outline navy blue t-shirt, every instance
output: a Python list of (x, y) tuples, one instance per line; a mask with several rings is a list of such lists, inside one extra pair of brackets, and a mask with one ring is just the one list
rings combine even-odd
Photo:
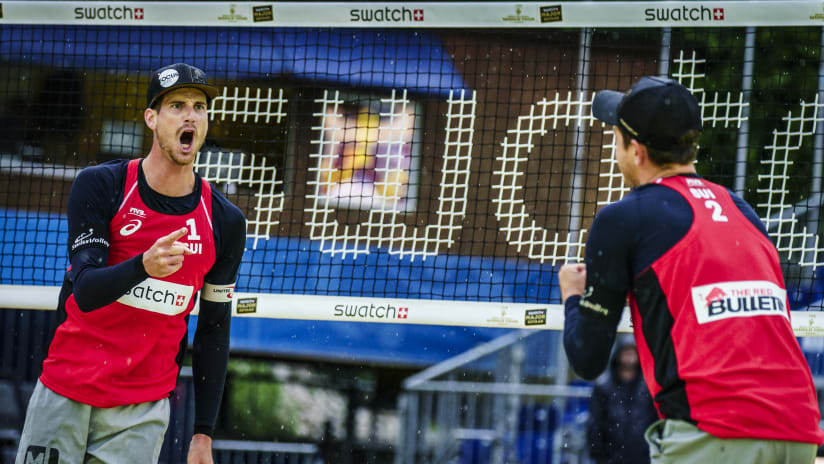
[[(633, 190), (620, 200), (601, 209), (595, 217), (587, 240), (585, 261), (587, 270), (586, 288), (592, 292), (586, 298), (588, 304), (599, 305), (607, 310), (608, 316), (603, 319), (596, 319), (577, 311), (581, 298), (575, 295), (565, 301), (565, 320), (564, 337), (568, 358), (576, 373), (586, 379), (595, 378), (606, 368), (620, 318), (635, 276), (639, 275), (685, 236), (693, 223), (693, 212), (688, 202), (677, 191), (662, 185), (648, 183)], [(747, 219), (767, 237), (767, 230), (751, 206), (739, 196), (731, 192), (732, 199)], [(693, 173), (686, 176), (699, 177)]]

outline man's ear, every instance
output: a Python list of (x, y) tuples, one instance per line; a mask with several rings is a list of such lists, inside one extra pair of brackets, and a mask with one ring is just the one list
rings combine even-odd
[(649, 154), (646, 145), (642, 144), (635, 139), (630, 140), (630, 146), (634, 151), (634, 162), (636, 166), (641, 166), (645, 164), (649, 159)]
[(157, 123), (156, 117), (157, 119), (157, 112), (151, 108), (147, 108), (144, 112), (144, 120), (146, 125), (150, 130), (155, 131)]

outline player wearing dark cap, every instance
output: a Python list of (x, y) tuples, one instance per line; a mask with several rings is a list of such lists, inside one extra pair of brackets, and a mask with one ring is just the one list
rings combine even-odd
[(572, 368), (585, 379), (593, 379), (605, 369), (627, 297), (642, 370), (660, 417), (646, 432), (653, 464), (686, 462), (811, 463), (824, 436), (819, 427), (820, 416), (812, 376), (792, 330), (788, 303), (778, 254), (758, 216), (745, 201), (727, 189), (697, 176), (694, 165), (702, 117), (697, 99), (676, 81), (644, 76), (626, 93), (598, 91), (593, 103), (593, 116), (614, 127), (616, 158), (626, 183), (634, 189), (621, 200), (605, 207), (596, 215), (587, 242), (585, 264), (565, 264), (558, 276), (565, 307), (564, 345)]
[(195, 433), (189, 446), (189, 463), (212, 463), (211, 440), (226, 375), (232, 293), (245, 243), (245, 219), (242, 212), (193, 171), (193, 163), (208, 131), (208, 105), (217, 92), (200, 69), (179, 63), (156, 70), (149, 83), (144, 121), (154, 134), (151, 150), (144, 159), (112, 161), (81, 170), (73, 184), (68, 202), (69, 264), (58, 302), (58, 323), (29, 406), (16, 462), (157, 462), (169, 419), (169, 395), (174, 389), (187, 341), (187, 320), (200, 290), (199, 316), (193, 344), (192, 368), (195, 393)]

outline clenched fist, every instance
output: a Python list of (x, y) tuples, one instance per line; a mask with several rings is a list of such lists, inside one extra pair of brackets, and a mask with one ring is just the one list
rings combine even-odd
[(564, 303), (569, 296), (578, 295), (583, 295), (585, 290), (586, 280), (586, 268), (585, 264), (579, 263), (564, 264), (559, 271), (559, 283), (561, 291), (562, 299)]

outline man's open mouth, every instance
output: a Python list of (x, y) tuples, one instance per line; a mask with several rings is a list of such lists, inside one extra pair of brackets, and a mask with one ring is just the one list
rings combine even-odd
[(189, 148), (193, 142), (194, 136), (194, 130), (186, 129), (181, 133), (180, 137), (180, 141), (181, 145), (185, 148)]

